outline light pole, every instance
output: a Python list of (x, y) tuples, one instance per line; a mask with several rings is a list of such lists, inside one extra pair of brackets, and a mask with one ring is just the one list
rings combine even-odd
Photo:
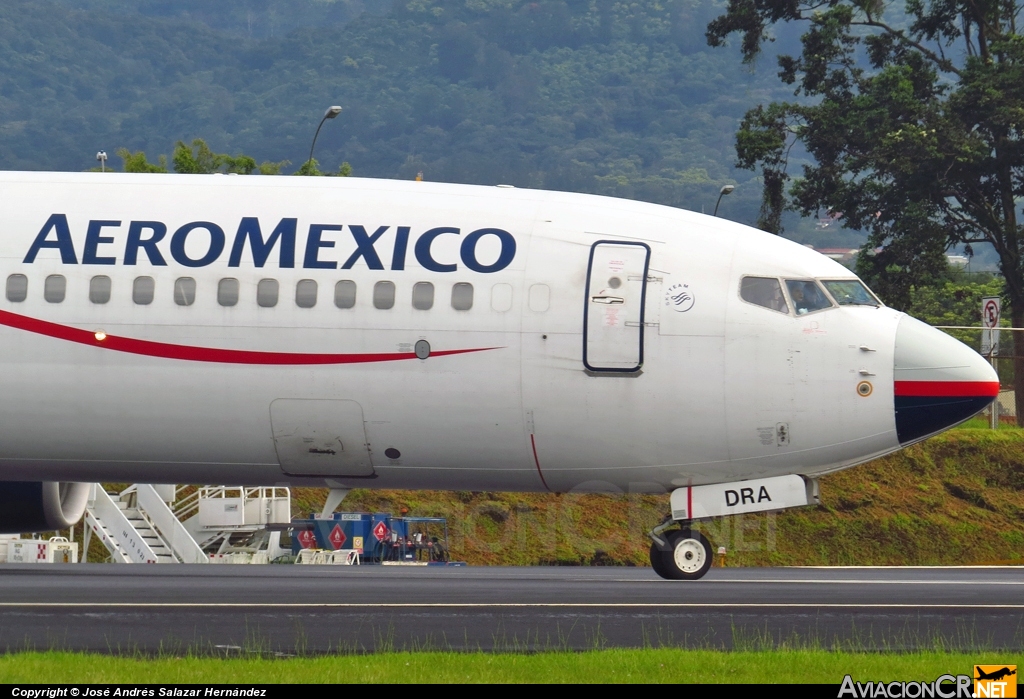
[(311, 145), (309, 156), (307, 161), (307, 165), (311, 164), (313, 157), (313, 151), (318, 134), (326, 120), (333, 119), (342, 111), (342, 107), (338, 106), (331, 106), (326, 111), (318, 126)]
[(96, 160), (101, 163), (101, 172), (105, 172), (105, 163), (107, 159), (107, 155), (105, 151), (99, 151), (96, 155)]
[(720, 189), (720, 193), (718, 198), (716, 204), (713, 215), (715, 217), (717, 217), (717, 213), (722, 197), (731, 193), (735, 188), (735, 186), (730, 184), (731, 185), (725, 185)]

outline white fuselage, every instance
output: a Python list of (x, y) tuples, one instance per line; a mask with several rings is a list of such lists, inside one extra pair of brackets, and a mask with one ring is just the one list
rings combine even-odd
[[(846, 268), (800, 245), (729, 222), (676, 209), (608, 198), (507, 188), (334, 178), (4, 173), (0, 177), (4, 221), (0, 236), (0, 283), (8, 279), (8, 295), (0, 299), (0, 479), (306, 485), (477, 490), (653, 490), (794, 473), (812, 475), (846, 467), (899, 448), (893, 409), (895, 336), (903, 314), (882, 306), (837, 306), (804, 315), (776, 312), (740, 299), (740, 278), (855, 279)], [(256, 266), (252, 247), (280, 226), (282, 233)], [(153, 299), (147, 304), (134, 301), (137, 278), (152, 277)], [(28, 291), (19, 298), (11, 275), (24, 275)], [(109, 300), (103, 303), (103, 284), (93, 277), (109, 277)], [(237, 303), (229, 306), (231, 281), (237, 280)], [(238, 236), (258, 221), (257, 237)], [(870, 396), (857, 393), (862, 381), (870, 381)]]

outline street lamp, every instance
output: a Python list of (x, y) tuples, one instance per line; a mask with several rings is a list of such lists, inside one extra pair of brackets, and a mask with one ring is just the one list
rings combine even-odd
[(107, 155), (105, 151), (99, 151), (96, 155), (96, 160), (101, 163), (101, 172), (105, 172), (105, 163), (107, 159)]
[(318, 134), (326, 120), (335, 118), (342, 111), (342, 107), (338, 106), (331, 106), (326, 111), (318, 126), (311, 145), (309, 156), (307, 161), (307, 165), (311, 164), (313, 157), (313, 151)]
[(734, 185), (728, 184), (730, 185), (725, 185), (720, 189), (720, 193), (718, 198), (716, 204), (714, 211), (713, 216), (717, 217), (717, 213), (722, 197), (731, 193), (735, 189)]

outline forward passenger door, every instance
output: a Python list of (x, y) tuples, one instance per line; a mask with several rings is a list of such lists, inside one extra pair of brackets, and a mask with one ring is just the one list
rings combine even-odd
[(647, 279), (651, 250), (646, 243), (604, 240), (594, 243), (591, 247), (587, 271), (584, 322), (583, 364), (588, 371), (633, 373), (642, 369), (644, 354), (644, 331)]

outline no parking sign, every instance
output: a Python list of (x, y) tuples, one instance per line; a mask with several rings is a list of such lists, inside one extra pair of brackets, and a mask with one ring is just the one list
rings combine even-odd
[(998, 330), (1001, 312), (1001, 299), (997, 297), (984, 297), (982, 301), (982, 322), (983, 328), (981, 344), (981, 354), (986, 356), (997, 355), (999, 351), (999, 339), (1000, 331)]

